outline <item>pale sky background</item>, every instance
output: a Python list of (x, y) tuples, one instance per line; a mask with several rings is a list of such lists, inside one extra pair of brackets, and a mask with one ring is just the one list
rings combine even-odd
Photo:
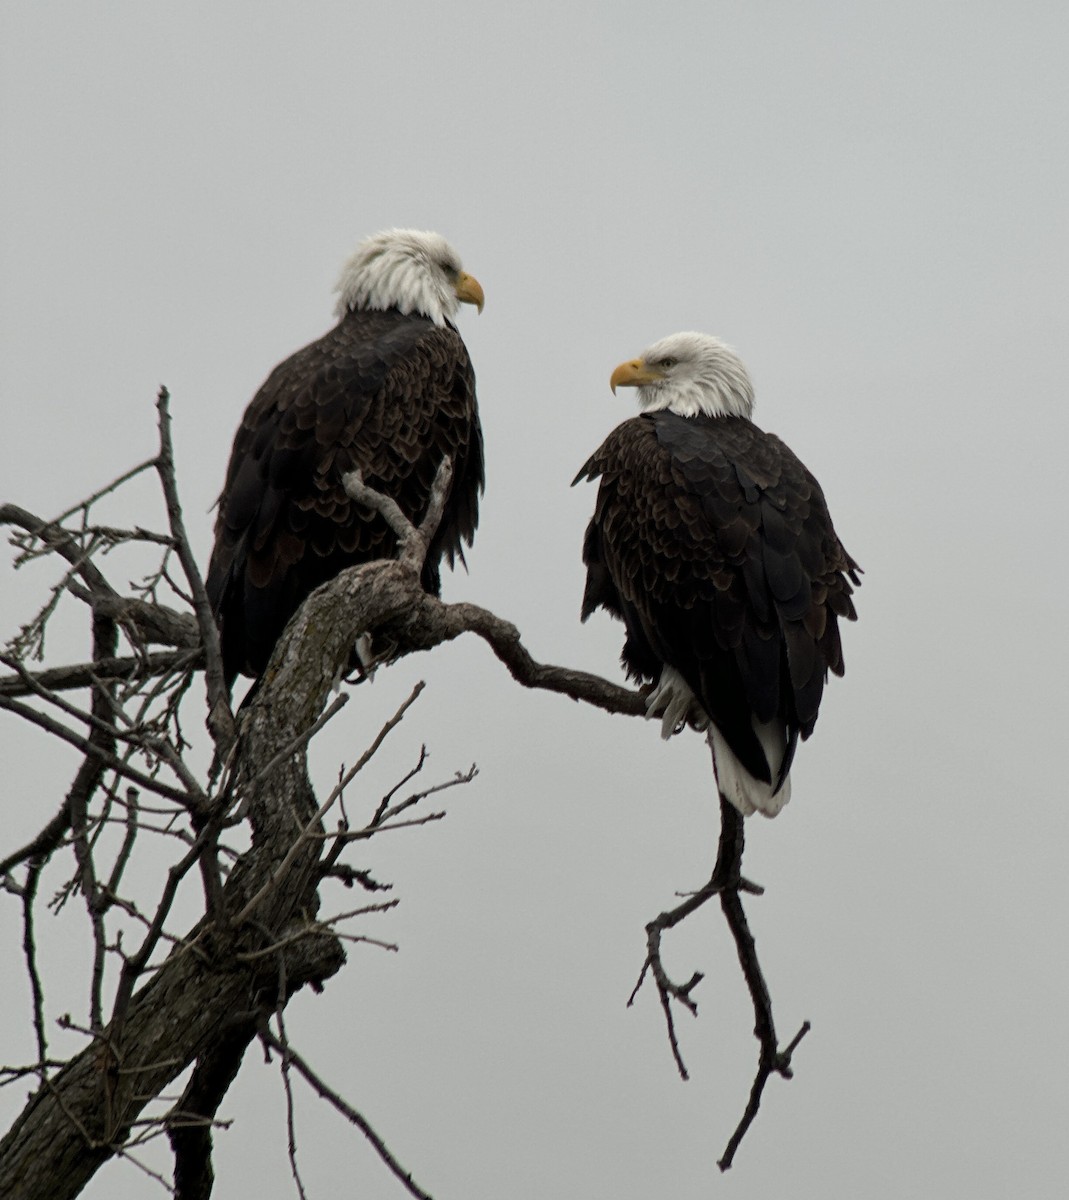
[[(682, 978), (700, 968), (699, 1019), (678, 1022), (692, 1081), (677, 1079), (653, 991), (624, 1007), (644, 957), (644, 922), (709, 876), (718, 816), (705, 742), (520, 690), (473, 639), (403, 662), (360, 690), (315, 750), (320, 787), (357, 755), (419, 677), (430, 685), (350, 809), (370, 806), (427, 743), (436, 779), (478, 762), (479, 780), (449, 798), (446, 822), (373, 842), (356, 861), (395, 883), (401, 907), (358, 928), (401, 944), (399, 955), (361, 946), (321, 997), (302, 993), (287, 1014), (292, 1043), (367, 1116), (435, 1200), (590, 1198), (1060, 1197), (1068, 1193), (1069, 1078), (1063, 1060), (1069, 819), (1062, 772), (1067, 721), (1066, 407), (1069, 294), (1069, 6), (1047, 3), (540, 3), (9, 3), (0, 4), (1, 497), (51, 516), (155, 450), (155, 388), (170, 386), (185, 517), (202, 564), (235, 424), (270, 367), (330, 326), (335, 274), (360, 237), (396, 224), (442, 231), (487, 290), (486, 312), (459, 317), (477, 372), (490, 469), (470, 575), (446, 577), (446, 598), (472, 598), (516, 622), (535, 656), (617, 677), (621, 627), (601, 616), (580, 627), (581, 539), (595, 489), (567, 487), (577, 468), (634, 401), (606, 387), (613, 365), (680, 328), (712, 331), (737, 346), (757, 382), (757, 422), (783, 436), (823, 483), (841, 538), (866, 569), (858, 625), (845, 629), (846, 680), (832, 680), (815, 736), (799, 753), (791, 805), (776, 822), (750, 821), (746, 870), (768, 893), (747, 903), (784, 1041), (811, 1019), (791, 1083), (775, 1079), (731, 1174), (715, 1167), (748, 1094), (756, 1059), (749, 1002), (718, 911), (711, 909), (668, 942), (668, 965)], [(236, 1124), (217, 1136), (217, 1195), (291, 1198), (281, 1084), (254, 1049), (221, 1114)], [(403, 1195), (357, 1133), (298, 1084), (301, 1163), (310, 1197)], [(10, 718), (1, 722), (3, 848), (22, 844), (56, 809), (76, 760)], [(32, 1042), (16, 901), (0, 895), (0, 1062), (29, 1061)], [(85, 1012), (85, 914), (74, 907), (50, 928), (42, 916), (51, 1018)], [(1, 636), (12, 633), (54, 575), (4, 570)], [(109, 1164), (85, 1194), (120, 1199), (164, 1193), (127, 1163)], [(147, 483), (108, 511), (114, 520), (163, 522)], [(84, 621), (54, 632), (53, 658), (85, 653)], [(7, 1127), (26, 1091), (0, 1092), (0, 1125)]]

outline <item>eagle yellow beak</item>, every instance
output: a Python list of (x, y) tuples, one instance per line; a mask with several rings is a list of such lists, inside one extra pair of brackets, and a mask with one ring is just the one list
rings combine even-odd
[(472, 276), (465, 272), (460, 272), (455, 282), (455, 293), (459, 301), (476, 305), (477, 310), (480, 314), (484, 306), (484, 292), (478, 281)]
[(613, 372), (610, 379), (610, 387), (615, 395), (617, 387), (635, 387), (656, 382), (663, 378), (662, 373), (650, 367), (641, 359), (635, 359), (620, 364)]

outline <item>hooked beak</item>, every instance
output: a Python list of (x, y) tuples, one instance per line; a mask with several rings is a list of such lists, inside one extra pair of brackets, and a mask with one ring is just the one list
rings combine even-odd
[(465, 272), (460, 272), (454, 286), (455, 293), (459, 301), (463, 303), (474, 304), (477, 308), (480, 314), (484, 306), (484, 292), (478, 281), (471, 275)]
[(635, 359), (620, 364), (613, 372), (610, 379), (610, 387), (615, 395), (617, 387), (636, 387), (657, 382), (663, 378), (663, 373), (651, 368), (641, 359)]

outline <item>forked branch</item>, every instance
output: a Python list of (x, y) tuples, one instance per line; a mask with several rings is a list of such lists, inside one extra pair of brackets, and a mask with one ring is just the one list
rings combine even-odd
[[(165, 495), (170, 535), (128, 534), (179, 555), (195, 613), (177, 612), (155, 601), (156, 575), (141, 597), (122, 596), (93, 561), (101, 547), (126, 541), (124, 531), (87, 525), (88, 507), (110, 487), (72, 511), (83, 517), (81, 530), (46, 521), (13, 506), (0, 507), (0, 521), (20, 528), (26, 555), (59, 554), (68, 566), (45, 611), (20, 637), (0, 683), (0, 705), (78, 748), (84, 759), (65, 804), (35, 839), (0, 862), (4, 886), (24, 903), (25, 959), (32, 978), (38, 1062), (30, 1069), (43, 1084), (0, 1146), (0, 1193), (73, 1197), (101, 1162), (124, 1149), (146, 1103), (185, 1067), (194, 1067), (186, 1093), (165, 1122), (175, 1151), (179, 1197), (206, 1196), (211, 1186), (211, 1129), (216, 1110), (255, 1033), (368, 1136), (412, 1196), (425, 1197), (358, 1113), (335, 1093), (265, 1023), (301, 985), (320, 986), (344, 961), (341, 939), (387, 944), (334, 929), (338, 918), (318, 919), (320, 881), (328, 877), (380, 889), (370, 874), (338, 861), (344, 848), (387, 829), (436, 820), (440, 812), (409, 818), (407, 810), (426, 797), (474, 777), (475, 769), (396, 801), (392, 789), (366, 824), (351, 831), (344, 813), (335, 833), (324, 830), (323, 818), (418, 693), (414, 693), (323, 804), (313, 795), (304, 764), (310, 739), (342, 704), (327, 705), (334, 683), (360, 638), (381, 638), (398, 656), (426, 650), (470, 632), (483, 640), (520, 685), (556, 692), (611, 713), (645, 716), (645, 696), (589, 673), (534, 660), (513, 624), (474, 604), (446, 604), (422, 590), (420, 574), (450, 490), (452, 464), (443, 460), (424, 519), (416, 529), (393, 502), (350, 475), (346, 486), (357, 501), (382, 513), (397, 535), (398, 558), (350, 568), (313, 593), (290, 622), (235, 736), (221, 678), (218, 638), (182, 520), (175, 479), (166, 389), (158, 398), (160, 453), (153, 461)], [(700, 972), (677, 984), (664, 969), (660, 948), (665, 933), (719, 895), (754, 1005), (760, 1061), (747, 1108), (719, 1164), (726, 1170), (758, 1110), (766, 1081), (774, 1072), (790, 1078), (791, 1056), (808, 1025), (781, 1051), (777, 1045), (769, 997), (740, 900), (742, 891), (760, 892), (741, 877), (743, 830), (738, 812), (724, 803), (717, 863), (707, 885), (647, 925), (647, 957), (635, 992), (648, 974), (656, 986), (676, 1067), (687, 1078), (674, 1020), (676, 1005), (696, 1014)], [(82, 890), (96, 938), (88, 1049), (51, 1075), (32, 923), (40, 870), (70, 839), (78, 868), (69, 890)], [(127, 861), (153, 802), (165, 828), (184, 817), (182, 852), (171, 866), (153, 912), (143, 913), (119, 891)], [(218, 789), (200, 783), (187, 762), (176, 711), (193, 668), (207, 670), (211, 728), (227, 768)], [(31, 671), (30, 651), (41, 646), (45, 623), (64, 592), (89, 606), (95, 633), (92, 662)], [(204, 916), (181, 937), (166, 927), (181, 880), (197, 866), (205, 877)], [(99, 834), (114, 809), (125, 814), (126, 838), (110, 870), (96, 858)], [(113, 907), (145, 925), (142, 942), (129, 953), (107, 937), (105, 924)], [(251, 827), (251, 848), (220, 869), (219, 836), (244, 819)], [(103, 965), (122, 957), (110, 1013), (104, 1008)], [(92, 699), (87, 712), (59, 698), (60, 691), (89, 687)], [(123, 801), (123, 779), (140, 788), (141, 799)], [(118, 654), (118, 631), (125, 631), (133, 654)], [(175, 648), (149, 655), (149, 641)], [(51, 712), (87, 727), (73, 729)]]
[(718, 895), (721, 907), (735, 944), (755, 1014), (755, 1036), (759, 1043), (759, 1063), (746, 1108), (717, 1165), (724, 1172), (731, 1167), (737, 1149), (758, 1112), (765, 1085), (774, 1072), (791, 1079), (791, 1055), (810, 1027), (808, 1020), (786, 1048), (779, 1050), (772, 1014), (771, 999), (741, 901), (740, 893), (762, 894), (764, 890), (741, 875), (744, 846), (744, 822), (739, 810), (720, 796), (721, 828), (717, 857), (711, 877), (703, 887), (647, 924), (647, 955), (638, 980), (627, 1004), (632, 1005), (648, 973), (652, 976), (665, 1019), (670, 1048), (682, 1080), (690, 1078), (682, 1057), (675, 1025), (673, 1003), (679, 1004), (696, 1017), (698, 1009), (693, 993), (704, 976), (698, 971), (683, 985), (672, 980), (664, 967), (661, 952), (662, 935)]

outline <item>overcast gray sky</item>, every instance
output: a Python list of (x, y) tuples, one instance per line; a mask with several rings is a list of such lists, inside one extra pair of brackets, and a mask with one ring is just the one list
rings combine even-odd
[[(0, 404), (0, 498), (52, 515), (155, 449), (154, 391), (170, 386), (186, 521), (203, 562), (234, 427), (270, 367), (329, 326), (336, 271), (360, 237), (392, 224), (434, 228), (448, 236), (487, 291), (486, 312), (459, 317), (476, 367), (490, 468), (470, 575), (446, 579), (446, 598), (473, 598), (516, 622), (535, 656), (617, 676), (621, 629), (602, 616), (580, 627), (581, 539), (594, 489), (567, 487), (578, 466), (632, 404), (606, 387), (612, 366), (679, 328), (712, 331), (737, 346), (756, 380), (759, 424), (782, 435), (823, 482), (841, 537), (866, 570), (858, 624), (845, 630), (847, 678), (832, 681), (815, 737), (802, 748), (786, 813), (749, 824), (747, 871), (768, 893), (747, 903), (784, 1036), (811, 1019), (792, 1082), (776, 1081), (729, 1177), (714, 1166), (750, 1088), (756, 1050), (748, 999), (717, 913), (699, 917), (671, 943), (669, 964), (682, 976), (701, 968), (700, 1017), (679, 1027), (692, 1081), (676, 1078), (653, 993), (624, 1007), (643, 958), (643, 923), (709, 875), (718, 816), (705, 742), (518, 690), (479, 644), (463, 641), (379, 674), (317, 745), (320, 784), (354, 758), (419, 677), (430, 686), (378, 765), (368, 804), (428, 746), (440, 777), (478, 762), (479, 780), (451, 797), (446, 822), (371, 844), (366, 861), (404, 900), (364, 931), (402, 944), (398, 955), (357, 947), (343, 976), (290, 1006), (292, 1042), (368, 1117), (437, 1200), (554, 1197), (1059, 1197), (1068, 1193), (1069, 1084), (1059, 1048), (1069, 999), (1065, 872), (1069, 819), (1061, 769), (1067, 720), (1066, 408), (1069, 293), (1069, 10), (1064, 3), (542, 3), (136, 3), (0, 5)], [(216, 1139), (220, 1195), (292, 1196), (278, 1077), (252, 1054), (222, 1113), (237, 1123)], [(358, 1135), (308, 1096), (299, 1111), (302, 1164), (311, 1197), (401, 1195)], [(2, 721), (4, 847), (21, 842), (55, 810), (74, 763), (37, 734)], [(33, 1055), (15, 903), (0, 903), (0, 1061)], [(83, 1004), (84, 921), (72, 912), (49, 933), (50, 1020)], [(26, 616), (52, 576), (27, 569), (3, 581), (3, 637)], [(119, 1162), (95, 1179), (90, 1197), (144, 1197), (155, 1185)], [(161, 522), (148, 485), (112, 515)], [(83, 630), (55, 634), (53, 656), (83, 652)], [(0, 1094), (2, 1125), (23, 1103), (17, 1087)]]

